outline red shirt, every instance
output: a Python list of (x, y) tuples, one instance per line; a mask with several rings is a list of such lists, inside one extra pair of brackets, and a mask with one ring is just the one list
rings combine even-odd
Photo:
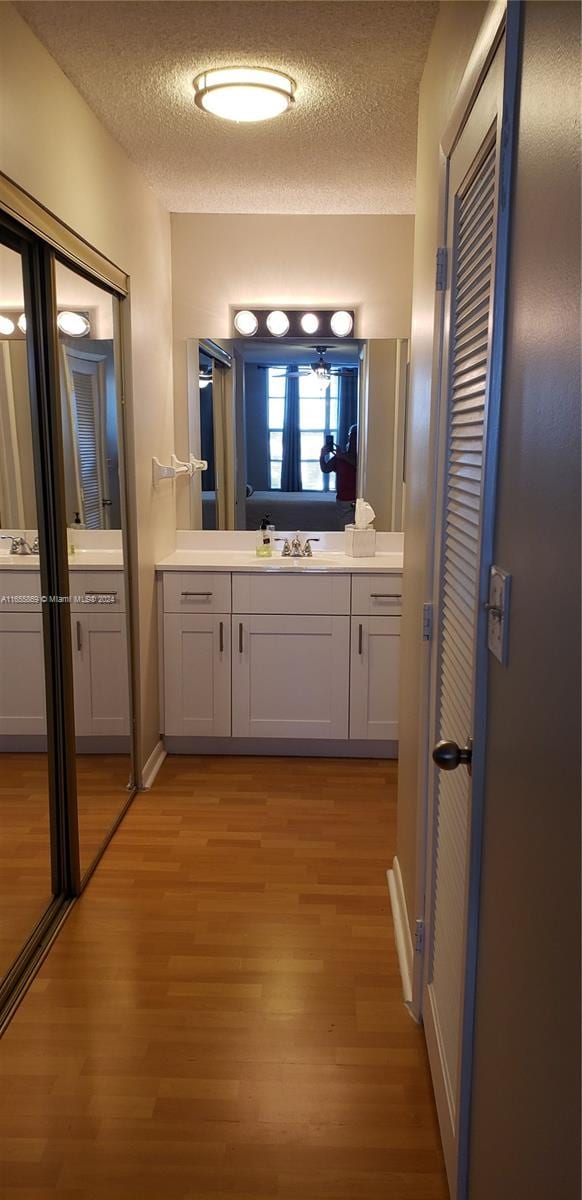
[(356, 496), (357, 469), (355, 464), (342, 455), (333, 455), (329, 460), (320, 462), (322, 471), (326, 474), (336, 471), (336, 498), (340, 501), (355, 502)]

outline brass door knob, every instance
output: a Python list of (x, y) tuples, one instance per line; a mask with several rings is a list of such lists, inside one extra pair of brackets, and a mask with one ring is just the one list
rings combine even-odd
[(456, 742), (447, 740), (439, 741), (433, 750), (432, 755), (433, 761), (440, 769), (449, 771), (456, 769), (459, 765), (464, 764), (467, 768), (469, 774), (471, 775), (473, 738), (468, 737), (465, 746), (461, 748)]

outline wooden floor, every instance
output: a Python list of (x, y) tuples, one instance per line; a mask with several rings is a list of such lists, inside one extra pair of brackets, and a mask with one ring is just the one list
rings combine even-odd
[[(2, 753), (0, 757), (0, 978), (7, 972), (52, 900), (51, 877), (47, 756), (43, 753)], [(76, 758), (80, 857), (82, 874), (91, 865), (107, 834), (127, 799), (127, 785), (131, 760), (125, 755), (83, 755)]]
[(402, 1005), (385, 874), (395, 848), (395, 764), (364, 761), (182, 758), (167, 759), (153, 792), (138, 796), (0, 1043), (0, 1195), (3, 1200), (409, 1200), (445, 1200), (447, 1193), (423, 1038)]

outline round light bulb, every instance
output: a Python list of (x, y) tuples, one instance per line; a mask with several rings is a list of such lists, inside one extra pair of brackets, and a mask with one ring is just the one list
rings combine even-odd
[(68, 310), (64, 310), (58, 313), (57, 320), (57, 324), (60, 331), (65, 334), (70, 336), (77, 337), (85, 336), (90, 330), (90, 324), (87, 318), (81, 314)]
[(301, 318), (301, 328), (307, 335), (311, 335), (315, 334), (319, 326), (319, 318), (313, 313), (306, 313)]
[(26, 334), (27, 326), (27, 321), (26, 316), (23, 312), (18, 319), (17, 324), (20, 331), (24, 334)]
[(205, 375), (199, 375), (199, 385), (200, 389), (205, 389), (212, 381), (211, 376)]
[(249, 337), (254, 336), (258, 328), (258, 320), (255, 314), (248, 310), (242, 310), (237, 312), (234, 318), (234, 324), (237, 331), (242, 336)]
[(346, 337), (352, 332), (353, 326), (353, 319), (350, 313), (344, 310), (339, 310), (332, 315), (330, 323), (332, 331), (336, 337)]
[(289, 320), (286, 314), (280, 310), (275, 310), (268, 314), (266, 323), (269, 331), (273, 336), (282, 337), (289, 331)]
[(9, 336), (14, 333), (15, 329), (15, 323), (9, 318), (3, 315), (0, 315), (0, 333), (4, 336)]
[(219, 117), (236, 122), (255, 122), (275, 118), (293, 105), (296, 84), (287, 74), (269, 69), (241, 67), (232, 67), (204, 71), (194, 79), (195, 103), (203, 110)]

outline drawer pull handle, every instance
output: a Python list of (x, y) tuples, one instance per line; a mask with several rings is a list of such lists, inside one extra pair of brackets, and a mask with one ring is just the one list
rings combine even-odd
[(224, 624), (222, 619), (219, 624), (219, 647), (220, 653), (224, 653)]
[(358, 651), (359, 655), (363, 655), (363, 627), (362, 623), (359, 624), (358, 643)]
[(190, 597), (209, 598), (213, 596), (213, 592), (209, 591), (182, 591), (181, 594), (182, 597)]
[(243, 626), (242, 622), (239, 622), (239, 653), (242, 654), (243, 652)]
[(82, 648), (82, 628), (81, 623), (78, 619), (76, 622), (76, 647), (79, 652)]
[(371, 599), (390, 599), (401, 600), (401, 594), (385, 593), (370, 593)]

